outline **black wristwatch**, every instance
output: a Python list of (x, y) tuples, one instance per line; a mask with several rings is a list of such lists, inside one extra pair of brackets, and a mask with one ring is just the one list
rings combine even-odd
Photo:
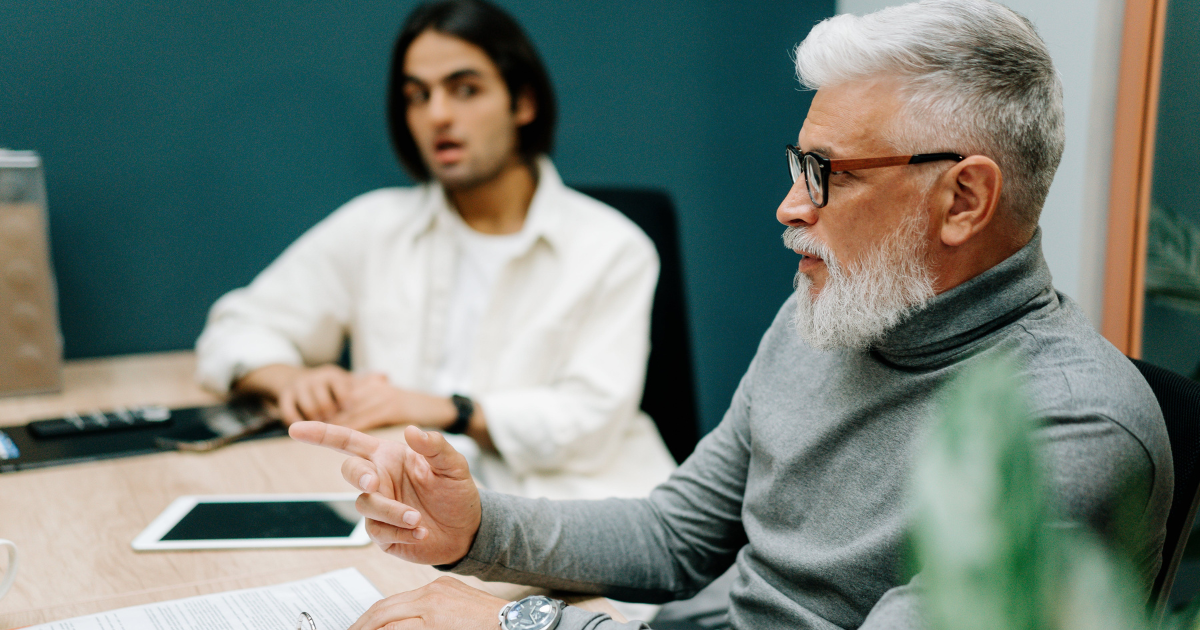
[(450, 399), (457, 411), (457, 415), (455, 421), (444, 429), (445, 433), (462, 434), (467, 431), (471, 418), (474, 413), (474, 403), (470, 398), (457, 394), (453, 394)]

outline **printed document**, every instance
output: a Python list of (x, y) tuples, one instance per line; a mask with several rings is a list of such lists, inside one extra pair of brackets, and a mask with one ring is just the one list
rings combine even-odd
[(300, 612), (308, 612), (312, 617), (318, 630), (346, 630), (372, 604), (382, 598), (381, 593), (357, 569), (347, 568), (304, 580), (267, 587), (246, 589), (127, 608), (34, 626), (26, 630), (295, 630)]

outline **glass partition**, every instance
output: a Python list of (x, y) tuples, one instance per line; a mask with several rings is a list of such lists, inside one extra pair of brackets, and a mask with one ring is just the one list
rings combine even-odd
[(1176, 0), (1168, 3), (1163, 49), (1151, 191), (1151, 204), (1146, 246), (1144, 318), (1142, 332), (1142, 356), (1147, 361), (1200, 380), (1200, 177), (1200, 87), (1200, 2)]

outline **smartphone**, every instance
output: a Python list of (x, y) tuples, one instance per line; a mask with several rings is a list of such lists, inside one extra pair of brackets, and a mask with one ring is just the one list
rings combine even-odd
[(210, 451), (242, 438), (259, 433), (276, 426), (281, 426), (279, 419), (267, 415), (257, 399), (234, 399), (223, 405), (179, 410), (178, 415), (195, 414), (196, 417), (177, 422), (175, 428), (156, 438), (156, 443), (160, 448), (187, 451)]

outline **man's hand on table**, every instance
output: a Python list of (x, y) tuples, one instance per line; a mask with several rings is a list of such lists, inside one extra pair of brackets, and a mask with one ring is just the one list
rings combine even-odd
[(449, 445), (440, 433), (423, 431), (413, 426), (407, 427), (404, 434), (407, 444), (377, 438), (345, 427), (319, 422), (297, 422), (290, 427), (289, 433), (296, 440), (333, 449), (350, 456), (342, 465), (343, 478), (362, 492), (356, 502), (356, 509), (366, 517), (366, 532), (384, 551), (407, 561), (430, 565), (454, 563), (463, 558), (470, 549), (481, 522), (481, 509), (479, 492), (469, 473), (467, 460)]
[(508, 602), (477, 589), (473, 588), (454, 578), (443, 577), (421, 588), (389, 597), (374, 603), (348, 630), (377, 630), (391, 624), (393, 629), (432, 630), (497, 630), (499, 612)]
[(457, 409), (449, 399), (395, 387), (390, 384), (385, 376), (380, 373), (354, 377), (353, 386), (345, 403), (338, 414), (326, 421), (361, 431), (397, 424), (410, 424), (427, 427), (444, 428), (451, 425), (457, 417)]
[(457, 417), (457, 411), (450, 399), (393, 387), (383, 374), (355, 375), (336, 365), (325, 365), (311, 368), (277, 364), (253, 370), (235, 384), (236, 390), (268, 396), (276, 401), (283, 421), (288, 425), (303, 421), (327, 422), (365, 431), (384, 426), (404, 424), (441, 428), (450, 426)]
[(349, 401), (355, 378), (352, 374), (336, 365), (324, 365), (312, 368), (281, 364), (273, 364), (253, 370), (234, 383), (234, 389), (240, 392), (262, 395), (274, 400), (285, 424), (308, 420), (325, 421), (335, 417)]

